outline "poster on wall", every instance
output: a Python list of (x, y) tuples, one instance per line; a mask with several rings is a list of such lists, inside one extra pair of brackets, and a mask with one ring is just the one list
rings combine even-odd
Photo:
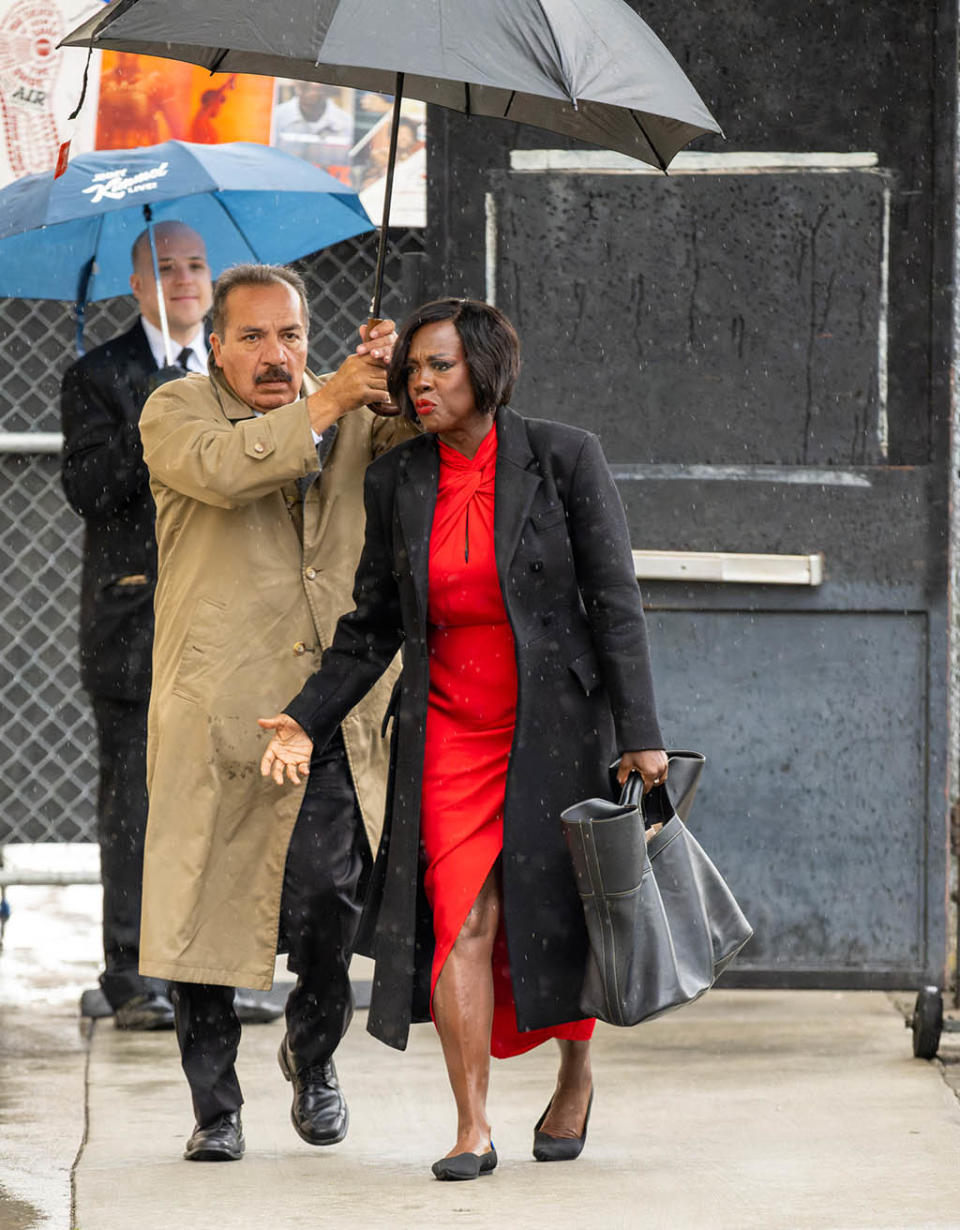
[[(382, 211), (392, 100), (382, 95), (316, 83), (225, 73), (211, 75), (206, 69), (180, 62), (120, 52), (102, 53), (95, 146), (100, 149), (132, 148), (173, 139), (202, 143), (219, 143), (240, 140), (273, 145), (324, 169), (358, 191), (371, 217), (379, 221)], [(397, 226), (424, 226), (426, 200), (425, 103), (406, 99), (402, 107), (391, 222)]]
[[(273, 111), (272, 144), (326, 169), (358, 192), (370, 218), (379, 223), (382, 212), (393, 100), (388, 96), (317, 83), (277, 79)], [(424, 226), (426, 219), (426, 104), (409, 98), (402, 103), (391, 218), (392, 226)]]
[[(101, 0), (0, 0), (0, 187), (21, 176), (54, 168), (60, 143), (71, 135), (71, 154), (97, 149), (138, 148), (172, 139), (209, 144), (237, 141), (271, 144), (325, 169), (357, 191), (372, 219), (381, 219), (392, 107), (389, 96), (315, 83), (229, 73), (210, 74), (205, 68), (173, 60), (114, 51), (97, 52), (91, 59), (86, 98), (77, 124), (66, 123), (80, 96), (87, 55), (83, 49), (56, 49), (62, 35), (101, 7)], [(393, 226), (424, 226), (426, 218), (426, 105), (416, 100), (405, 100), (402, 107), (391, 219)]]
[(72, 135), (72, 151), (92, 149), (96, 112), (96, 77), (98, 56), (92, 57), (91, 76), (94, 80), (79, 120), (71, 133), (67, 118), (79, 100), (87, 54), (83, 49), (57, 49), (57, 43), (67, 32), (102, 6), (90, 0), (0, 0), (0, 187), (25, 175), (47, 171), (55, 166), (60, 143)]
[(95, 146), (99, 149), (126, 149), (156, 144), (172, 139), (209, 144), (238, 141), (269, 144), (274, 90), (273, 79), (241, 74), (210, 74), (208, 70), (187, 63), (122, 52), (102, 52)]

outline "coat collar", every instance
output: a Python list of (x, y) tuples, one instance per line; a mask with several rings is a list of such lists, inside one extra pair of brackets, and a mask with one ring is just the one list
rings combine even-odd
[[(497, 449), (495, 520), (495, 556), (502, 587), (533, 500), (542, 480), (531, 448), (523, 418), (507, 406), (497, 410), (496, 429), (498, 436)], [(430, 536), (436, 503), (439, 474), (439, 456), (435, 437), (426, 434), (405, 447), (401, 456), (396, 499), (409, 564), (420, 606), (421, 619), (425, 622), (428, 600)]]
[(498, 409), (496, 429), (498, 433), (495, 518), (494, 531), (496, 561), (502, 589), (504, 579), (514, 555), (534, 497), (542, 481), (530, 444), (524, 419), (507, 406)]
[(497, 411), (496, 428), (498, 435), (498, 480), (500, 463), (506, 463), (520, 470), (526, 470), (536, 463), (536, 459), (529, 442), (526, 420), (509, 406), (503, 406)]
[(157, 365), (140, 317), (134, 323), (123, 339), (129, 342), (132, 357), (147, 371), (152, 373), (158, 370)]

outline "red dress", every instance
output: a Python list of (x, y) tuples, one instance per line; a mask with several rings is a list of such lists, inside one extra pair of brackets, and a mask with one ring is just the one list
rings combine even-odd
[[(432, 970), (431, 1003), (439, 974), (482, 884), (502, 852), (506, 774), (514, 733), (517, 693), (515, 646), (503, 603), (494, 554), (494, 517), (497, 432), (492, 428), (471, 460), (438, 440), (440, 463), (438, 495), (430, 542), (428, 619), (430, 676), (421, 816), (421, 837), (427, 861), (425, 888), (433, 913), (436, 946)], [(588, 1020), (520, 1033), (517, 1027), (503, 920), (493, 955), (495, 1006), (490, 1052), (499, 1058), (521, 1053), (552, 1037), (577, 1040), (591, 1037), (595, 1021)]]

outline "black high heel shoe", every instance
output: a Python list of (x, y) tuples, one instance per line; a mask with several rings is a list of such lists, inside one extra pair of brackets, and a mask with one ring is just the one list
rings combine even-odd
[(552, 1096), (545, 1110), (535, 1125), (534, 1134), (533, 1155), (536, 1160), (542, 1162), (572, 1160), (576, 1159), (582, 1151), (585, 1143), (594, 1094), (592, 1088), (580, 1137), (570, 1138), (555, 1137), (540, 1131), (541, 1126), (549, 1113), (553, 1100)]
[(491, 1173), (496, 1167), (498, 1163), (496, 1151), (491, 1142), (490, 1151), (480, 1155), (470, 1152), (466, 1152), (450, 1157), (440, 1159), (432, 1165), (432, 1172), (438, 1180), (453, 1181), (462, 1181), (475, 1179), (482, 1175)]

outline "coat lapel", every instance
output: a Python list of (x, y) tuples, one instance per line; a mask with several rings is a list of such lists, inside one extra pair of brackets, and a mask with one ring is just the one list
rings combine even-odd
[(498, 571), (502, 586), (508, 572), (533, 500), (542, 480), (536, 468), (535, 457), (530, 447), (524, 422), (521, 416), (507, 407), (501, 407), (497, 413), (497, 448), (495, 526), (495, 552)]
[[(497, 412), (498, 448), (496, 474), (495, 532), (495, 555), (501, 583), (507, 575), (534, 497), (542, 481), (530, 446), (522, 417), (505, 406)], [(397, 509), (422, 620), (426, 620), (428, 601), (430, 537), (436, 503), (439, 474), (439, 458), (435, 439), (423, 437), (419, 446), (406, 449), (397, 489)]]
[(396, 496), (398, 514), (422, 621), (426, 620), (428, 601), (429, 564), (429, 545), (436, 502), (439, 473), (438, 450), (434, 438), (422, 438), (418, 445), (405, 450)]
[(139, 317), (125, 336), (129, 343), (131, 362), (145, 374), (151, 374), (157, 371), (157, 365), (147, 337)]

